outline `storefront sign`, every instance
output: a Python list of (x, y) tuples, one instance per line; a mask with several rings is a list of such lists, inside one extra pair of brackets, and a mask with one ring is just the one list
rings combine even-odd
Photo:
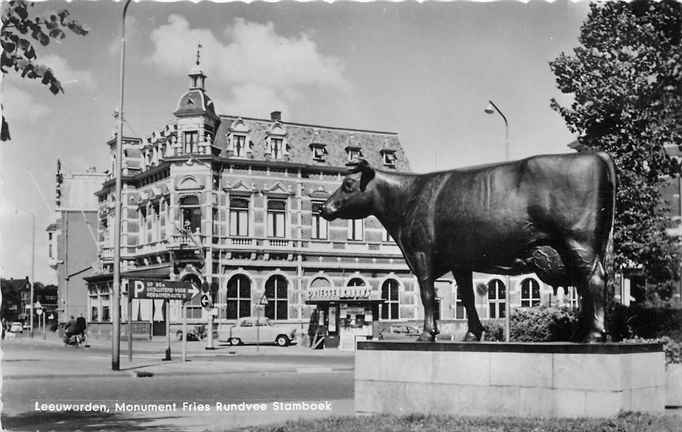
[(380, 300), (380, 293), (367, 286), (351, 286), (349, 287), (312, 287), (307, 289), (307, 300), (311, 301), (318, 300)]

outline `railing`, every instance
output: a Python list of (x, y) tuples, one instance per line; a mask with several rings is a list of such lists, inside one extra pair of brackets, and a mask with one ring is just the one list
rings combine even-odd
[(285, 239), (266, 239), (267, 243), (267, 246), (276, 247), (289, 247), (290, 241)]

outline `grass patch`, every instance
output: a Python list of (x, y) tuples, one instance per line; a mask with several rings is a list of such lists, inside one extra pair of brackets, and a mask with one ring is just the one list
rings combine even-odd
[(682, 416), (672, 415), (656, 415), (627, 412), (614, 418), (600, 419), (533, 419), (515, 418), (461, 417), (413, 414), (404, 416), (384, 415), (352, 417), (332, 417), (323, 419), (291, 421), (280, 424), (236, 429), (236, 431), (261, 432), (427, 432), (445, 431), (452, 432), (464, 431), (469, 432), (671, 432), (682, 432)]

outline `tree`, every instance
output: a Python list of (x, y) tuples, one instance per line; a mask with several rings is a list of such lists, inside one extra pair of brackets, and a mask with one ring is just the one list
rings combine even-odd
[[(28, 3), (24, 0), (10, 0), (6, 5), (6, 9), (2, 15), (2, 29), (0, 33), (0, 43), (2, 50), (0, 57), (0, 71), (5, 75), (13, 70), (23, 78), (39, 80), (44, 85), (54, 94), (64, 91), (59, 80), (48, 66), (39, 63), (33, 40), (46, 47), (53, 40), (63, 40), (66, 36), (66, 30), (81, 36), (85, 35), (89, 32), (74, 19), (70, 18), (70, 13), (65, 9), (45, 17), (29, 17), (29, 8), (33, 7), (35, 3)], [(5, 141), (10, 139), (9, 127), (4, 114), (4, 107), (2, 107), (2, 126), (0, 132), (0, 140)]]
[(679, 257), (679, 240), (666, 234), (669, 223), (661, 193), (667, 178), (679, 175), (680, 165), (665, 152), (665, 145), (682, 145), (682, 57), (681, 44), (682, 4), (672, 1), (636, 1), (631, 3), (621, 2), (601, 2), (591, 4), (589, 13), (580, 30), (579, 45), (570, 56), (564, 53), (550, 63), (560, 92), (574, 96), (570, 106), (563, 106), (553, 98), (550, 106), (562, 115), (570, 131), (577, 134), (582, 148), (608, 152), (613, 158), (617, 168), (618, 186), (614, 240), (614, 258), (616, 267), (642, 267), (648, 280), (657, 284), (678, 277)]

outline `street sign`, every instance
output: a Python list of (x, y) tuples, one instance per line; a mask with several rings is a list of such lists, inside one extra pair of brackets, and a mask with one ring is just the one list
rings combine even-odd
[(43, 309), (36, 309), (36, 314), (40, 316), (41, 314), (42, 316), (43, 310)]
[(51, 313), (48, 317), (48, 319), (52, 320), (54, 319), (54, 315), (52, 314)]
[(179, 300), (185, 301), (190, 299), (201, 292), (199, 289), (189, 282), (162, 280), (130, 280), (129, 282), (133, 287), (132, 291), (133, 295), (132, 297), (138, 299), (156, 299)]
[(202, 307), (206, 309), (210, 307), (210, 299), (208, 295), (207, 294), (203, 294), (201, 297), (200, 303)]
[(268, 299), (265, 294), (263, 294), (259, 301), (259, 305), (263, 306), (267, 305), (269, 300)]

